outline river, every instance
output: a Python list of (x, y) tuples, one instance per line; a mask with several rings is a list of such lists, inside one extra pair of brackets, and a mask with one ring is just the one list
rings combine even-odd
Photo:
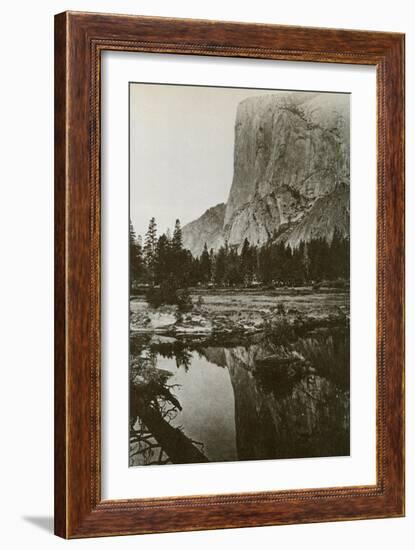
[(313, 331), (300, 337), (287, 339), (258, 333), (248, 345), (208, 346), (184, 339), (153, 335), (134, 335), (131, 340), (130, 397), (130, 466), (182, 463), (335, 456), (350, 455), (349, 395), (349, 330), (339, 327)]

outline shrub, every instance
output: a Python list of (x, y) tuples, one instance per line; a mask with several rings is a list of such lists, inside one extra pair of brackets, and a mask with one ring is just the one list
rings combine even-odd
[(176, 302), (178, 306), (179, 311), (184, 312), (189, 311), (191, 310), (193, 305), (189, 291), (187, 288), (183, 288), (185, 289), (180, 289), (176, 291)]
[(165, 304), (177, 304), (176, 288), (170, 281), (166, 281), (161, 283), (159, 287), (153, 287), (148, 290), (146, 294), (146, 298), (150, 306), (157, 308)]
[(159, 287), (153, 287), (147, 291), (146, 296), (147, 301), (152, 308), (157, 308), (163, 305), (177, 305), (180, 312), (190, 311), (192, 308), (192, 301), (188, 288), (178, 289), (172, 280), (168, 280), (161, 283)]
[(276, 311), (277, 309), (277, 314), (281, 315), (285, 315), (286, 311), (285, 312), (285, 307), (283, 303), (279, 303), (277, 306)]

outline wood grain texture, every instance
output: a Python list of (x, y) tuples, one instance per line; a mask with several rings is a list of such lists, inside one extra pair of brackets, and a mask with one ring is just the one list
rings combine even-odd
[[(66, 12), (55, 17), (55, 423), (55, 533), (64, 538), (313, 522), (400, 516), (404, 514), (404, 118), (404, 36), (400, 34), (144, 17)], [(100, 55), (103, 50), (134, 51), (375, 65), (377, 69), (378, 182), (377, 233), (377, 482), (374, 486), (240, 494), (109, 501), (101, 501), (100, 455), (100, 205)]]
[[(56, 533), (62, 534), (66, 532), (66, 463), (66, 370), (65, 366), (66, 326), (66, 292), (65, 288), (66, 274), (66, 214), (65, 210), (66, 202), (66, 97), (66, 85), (55, 85), (55, 162), (54, 195), (55, 199), (54, 220), (55, 237), (54, 242), (55, 266), (54, 295), (54, 335), (55, 357), (54, 398), (54, 436), (55, 440), (54, 467), (54, 480), (55, 496), (54, 507), (55, 529)], [(66, 25), (58, 23), (58, 18), (55, 27), (55, 83), (66, 83)]]

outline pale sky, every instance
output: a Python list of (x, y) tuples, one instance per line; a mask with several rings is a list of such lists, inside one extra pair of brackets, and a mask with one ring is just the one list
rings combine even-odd
[(247, 97), (279, 92), (274, 90), (247, 89), (131, 83), (130, 91), (130, 214), (136, 233), (144, 236), (151, 216), (156, 218), (159, 234), (174, 226), (175, 219), (179, 218), (182, 226), (203, 214), (205, 210), (221, 202), (226, 202), (232, 182), (233, 172), (234, 124), (238, 103)]

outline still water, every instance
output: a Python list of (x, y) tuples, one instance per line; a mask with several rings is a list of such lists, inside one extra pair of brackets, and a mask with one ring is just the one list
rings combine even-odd
[(130, 390), (130, 466), (157, 464), (332, 456), (349, 455), (349, 334), (347, 330), (326, 329), (302, 337), (293, 342), (282, 342), (275, 338), (262, 336), (248, 345), (216, 346), (203, 346), (163, 336), (135, 336), (131, 346)]

